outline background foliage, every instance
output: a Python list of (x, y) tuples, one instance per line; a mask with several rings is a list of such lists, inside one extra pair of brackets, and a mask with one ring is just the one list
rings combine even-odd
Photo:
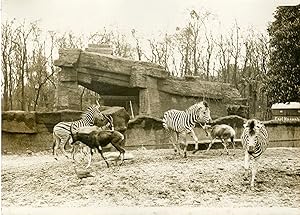
[[(172, 76), (199, 76), (202, 80), (230, 83), (240, 91), (242, 97), (246, 98), (250, 109), (250, 117), (254, 116), (263, 119), (268, 118), (268, 111), (272, 103), (294, 101), (299, 100), (300, 91), (299, 84), (300, 79), (299, 70), (300, 31), (299, 10), (299, 5), (294, 7), (278, 7), (275, 14), (275, 20), (268, 29), (269, 35), (260, 33), (251, 28), (241, 29), (236, 21), (228, 32), (213, 32), (210, 26), (218, 26), (218, 23), (209, 12), (190, 10), (187, 16), (187, 22), (182, 26), (178, 26), (174, 34), (161, 33), (160, 37), (146, 38), (141, 35), (137, 29), (132, 29), (129, 36), (121, 33), (117, 30), (105, 28), (98, 32), (94, 32), (87, 35), (78, 35), (71, 32), (60, 33), (51, 31), (45, 32), (41, 31), (38, 22), (29, 23), (12, 20), (2, 23), (1, 55), (2, 73), (2, 110), (52, 111), (54, 103), (54, 93), (56, 88), (58, 68), (53, 65), (53, 61), (58, 58), (58, 48), (79, 48), (84, 49), (89, 43), (98, 44), (110, 44), (113, 49), (113, 55), (156, 63), (164, 67), (167, 73)], [(93, 102), (98, 95), (82, 87), (81, 104)]]
[(270, 26), (268, 30), (270, 37), (270, 43), (271, 49), (268, 74), (267, 89), (270, 100), (271, 103), (278, 102), (300, 101), (300, 5), (293, 7), (279, 7), (276, 12), (275, 16), (275, 20)]

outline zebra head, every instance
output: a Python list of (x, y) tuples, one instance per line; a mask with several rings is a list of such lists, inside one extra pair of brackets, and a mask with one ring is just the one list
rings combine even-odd
[(201, 123), (205, 123), (203, 124), (210, 123), (212, 120), (210, 114), (210, 110), (207, 102), (205, 101), (201, 102), (200, 102), (194, 105), (196, 110), (196, 122), (198, 122), (202, 127)]
[(244, 125), (244, 129), (247, 131), (248, 135), (248, 139), (247, 143), (248, 143), (246, 147), (247, 147), (247, 151), (251, 154), (252, 153), (254, 153), (255, 149), (258, 139), (258, 135), (260, 131), (260, 130), (264, 125), (259, 121), (255, 119), (250, 119), (252, 120), (248, 120)]

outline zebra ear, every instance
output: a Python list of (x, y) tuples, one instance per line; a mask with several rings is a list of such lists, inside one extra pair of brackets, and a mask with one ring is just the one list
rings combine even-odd
[(243, 128), (249, 127), (249, 121), (244, 121), (243, 127), (245, 127)]
[(258, 120), (255, 126), (256, 129), (259, 129), (263, 127), (264, 125), (259, 121)]

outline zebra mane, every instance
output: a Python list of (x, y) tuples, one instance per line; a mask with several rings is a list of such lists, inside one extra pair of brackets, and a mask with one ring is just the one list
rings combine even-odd
[(97, 107), (97, 105), (93, 105), (89, 107), (81, 114), (81, 118), (84, 119), (88, 116), (86, 115), (90, 113), (95, 111), (92, 110), (96, 110), (94, 109), (98, 110)]
[(194, 110), (202, 108), (200, 107), (204, 107), (208, 108), (208, 103), (205, 101), (201, 102), (199, 102), (193, 105), (186, 109), (186, 113), (187, 112)]
[(245, 125), (249, 130), (249, 134), (251, 135), (255, 135), (256, 132), (257, 134), (258, 130), (259, 130), (263, 127), (265, 126), (262, 124), (261, 123), (259, 120), (253, 119), (251, 119), (247, 121)]
[(248, 122), (249, 129), (249, 133), (250, 135), (254, 135), (255, 133), (254, 126), (255, 128), (255, 121), (254, 120), (250, 120), (252, 121)]

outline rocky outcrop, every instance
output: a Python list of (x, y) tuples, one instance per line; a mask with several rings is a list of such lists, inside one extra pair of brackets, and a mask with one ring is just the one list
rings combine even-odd
[[(196, 77), (174, 78), (169, 77), (163, 67), (153, 63), (132, 60), (118, 57), (107, 54), (101, 54), (101, 49), (105, 49), (108, 47), (95, 47), (90, 45), (85, 51), (74, 49), (68, 49), (60, 50), (60, 54), (59, 59), (54, 64), (62, 68), (59, 77), (59, 81), (56, 93), (56, 108), (59, 110), (68, 108), (73, 109), (79, 109), (78, 101), (80, 96), (77, 90), (78, 84), (109, 98), (118, 98), (115, 96), (124, 96), (124, 98), (135, 98), (130, 100), (135, 111), (134, 115), (140, 115), (142, 114), (150, 116), (161, 117), (164, 111), (172, 108), (181, 110), (187, 108), (195, 103), (204, 99), (212, 104), (212, 112), (215, 113), (215, 118), (222, 116), (227, 115), (226, 105), (231, 104), (235, 104), (240, 97), (239, 91), (229, 84), (223, 83), (203, 81)], [(118, 105), (117, 100), (113, 101), (120, 107), (124, 99)], [(109, 102), (104, 99), (104, 103)]]

